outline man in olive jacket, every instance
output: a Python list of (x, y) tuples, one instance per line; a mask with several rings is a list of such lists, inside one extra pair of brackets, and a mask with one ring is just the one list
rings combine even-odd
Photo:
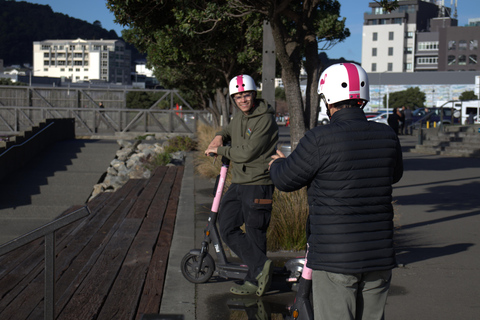
[(391, 269), (396, 266), (393, 244), (393, 225), (392, 184), (399, 181), (403, 173), (402, 153), (397, 134), (389, 126), (367, 120), (362, 109), (369, 99), (368, 77), (364, 70), (355, 64), (344, 63), (334, 65), (326, 69), (321, 77), (318, 91), (328, 108), (331, 120), (329, 125), (320, 126), (308, 131), (288, 158), (280, 152), (274, 156), (270, 166), (272, 180), (278, 189), (284, 191), (295, 191), (307, 185), (309, 207), (307, 268), (313, 269), (312, 279), (314, 314), (316, 320), (383, 319), (386, 300), (391, 278)]
[[(236, 105), (242, 112), (237, 113), (227, 127), (217, 133), (205, 152), (206, 156), (210, 153), (226, 157), (231, 160), (232, 183), (223, 197), (220, 205), (218, 219), (221, 237), (229, 247), (250, 268), (243, 284), (232, 287), (230, 291), (235, 294), (243, 295), (256, 294), (261, 297), (269, 288), (271, 281), (273, 269), (272, 261), (266, 257), (266, 234), (270, 221), (274, 188), (268, 169), (269, 162), (274, 154), (278, 138), (278, 129), (273, 108), (260, 99), (256, 99), (256, 87), (252, 78), (247, 75), (239, 75), (231, 80), (229, 88)], [(231, 146), (224, 146), (224, 141), (231, 141)], [(241, 226), (245, 223), (246, 232), (241, 231)]]

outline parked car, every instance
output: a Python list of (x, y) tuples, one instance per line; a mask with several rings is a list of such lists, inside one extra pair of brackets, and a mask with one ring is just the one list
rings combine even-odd
[(388, 115), (391, 113), (382, 112), (384, 113), (379, 113), (378, 115), (373, 117), (367, 118), (369, 121), (373, 121), (381, 123), (388, 125)]
[(367, 119), (369, 119), (377, 116), (381, 114), (381, 112), (365, 112), (365, 115)]
[[(445, 124), (459, 123), (459, 118), (453, 117), (453, 113), (451, 108), (418, 108), (412, 112), (413, 122), (412, 120), (413, 125), (418, 127), (420, 124), (425, 127), (426, 122), (434, 122), (439, 124), (441, 120)], [(441, 118), (441, 110), (443, 110), (443, 121)]]

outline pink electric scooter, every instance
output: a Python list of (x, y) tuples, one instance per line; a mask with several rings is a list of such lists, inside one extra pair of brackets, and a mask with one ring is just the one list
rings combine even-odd
[[(183, 257), (181, 264), (181, 269), (182, 273), (187, 280), (193, 283), (206, 283), (214, 274), (223, 278), (243, 280), (246, 276), (248, 269), (247, 265), (230, 262), (227, 259), (217, 227), (218, 210), (223, 193), (228, 170), (230, 162), (226, 157), (221, 157), (222, 164), (219, 176), (218, 175), (215, 190), (215, 195), (204, 233), (204, 238), (199, 249), (193, 249)], [(276, 268), (273, 274), (281, 274), (285, 276), (287, 282), (294, 287), (300, 278), (302, 271), (304, 258), (289, 259), (283, 268)], [(216, 253), (217, 261), (215, 261), (209, 253), (209, 245), (212, 243)]]

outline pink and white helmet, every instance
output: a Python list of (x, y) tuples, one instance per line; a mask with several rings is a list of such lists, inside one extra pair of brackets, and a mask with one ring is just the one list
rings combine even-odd
[(229, 87), (229, 91), (231, 96), (237, 93), (247, 91), (256, 91), (257, 89), (254, 81), (253, 78), (248, 75), (238, 75), (233, 78), (230, 82)]
[(325, 101), (326, 104), (334, 104), (341, 101), (356, 99), (354, 100), (363, 100), (365, 105), (369, 100), (369, 86), (367, 74), (363, 68), (356, 64), (350, 63), (338, 63), (340, 64), (335, 64), (325, 69), (321, 76), (318, 86), (318, 94), (320, 94)]

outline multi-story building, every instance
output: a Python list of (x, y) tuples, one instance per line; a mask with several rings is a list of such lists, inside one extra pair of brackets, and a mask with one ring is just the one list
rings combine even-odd
[(365, 13), (364, 20), (362, 43), (362, 65), (367, 72), (414, 72), (437, 71), (480, 71), (480, 65), (476, 62), (479, 55), (478, 44), (480, 38), (480, 26), (476, 26), (476, 20), (473, 20), (467, 27), (458, 27), (458, 20), (452, 16), (452, 8), (446, 8), (443, 1), (399, 0), (399, 7), (390, 13), (385, 11), (377, 2), (370, 3), (371, 12)]
[(78, 82), (99, 81), (124, 85), (131, 84), (131, 52), (125, 48), (125, 43), (121, 40), (89, 40), (77, 39), (75, 40), (49, 40), (34, 42), (33, 46), (34, 56), (33, 71), (36, 76), (42, 76), (55, 77), (63, 79), (68, 79), (73, 82)]

